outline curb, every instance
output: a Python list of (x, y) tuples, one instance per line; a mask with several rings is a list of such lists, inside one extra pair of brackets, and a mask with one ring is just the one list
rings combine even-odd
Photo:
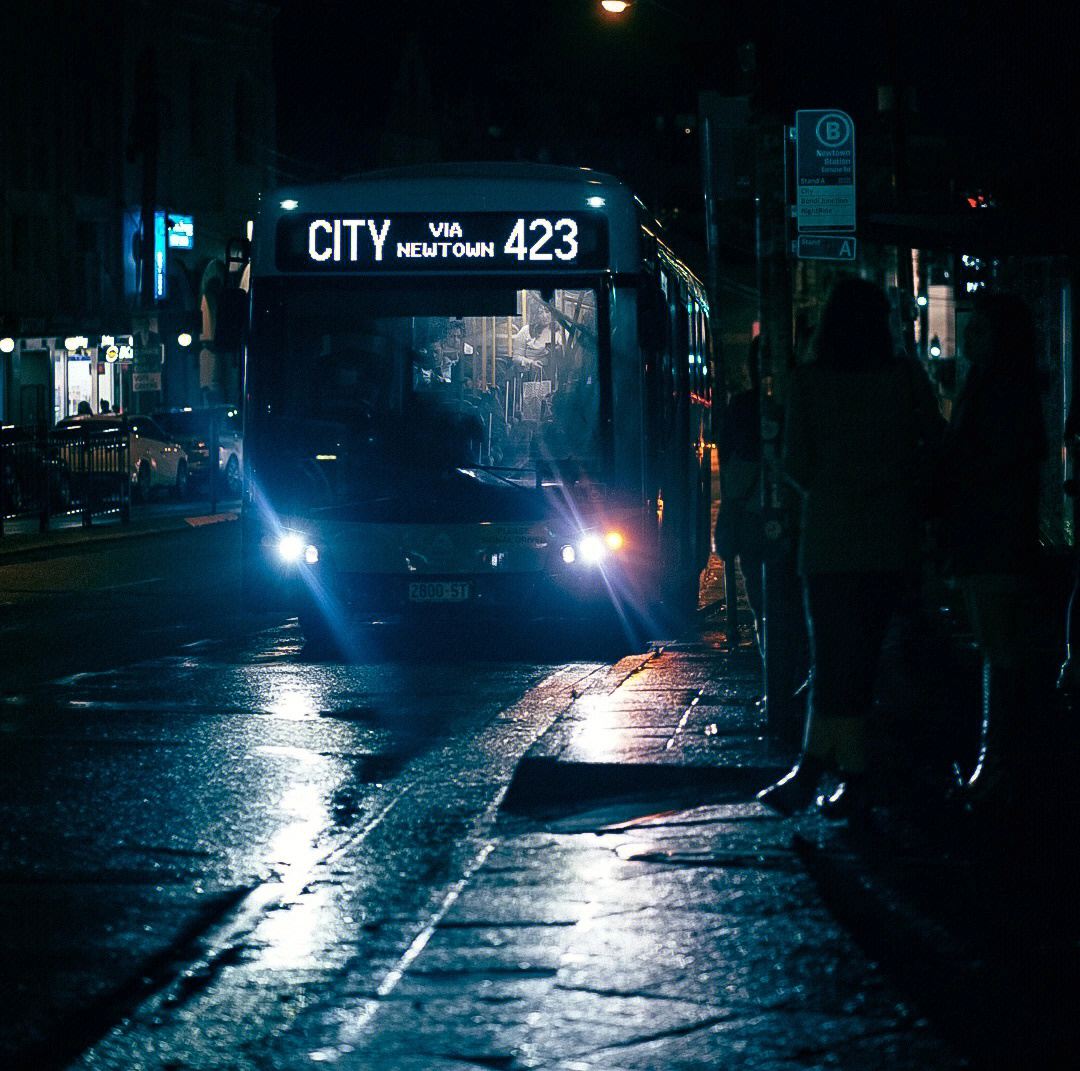
[(525, 755), (519, 762), (500, 808), (509, 813), (527, 813), (557, 801), (562, 804), (579, 804), (593, 800), (694, 790), (725, 798), (751, 800), (755, 793), (788, 770), (790, 766), (731, 766), (672, 764), (564, 762), (550, 757)]
[(15, 563), (36, 560), (56, 553), (77, 552), (90, 545), (152, 536), (204, 526), (213, 523), (238, 520), (239, 515), (236, 511), (210, 515), (193, 515), (164, 518), (156, 521), (124, 525), (118, 522), (108, 522), (86, 528), (74, 527), (37, 535), (13, 535), (0, 539), (0, 562)]

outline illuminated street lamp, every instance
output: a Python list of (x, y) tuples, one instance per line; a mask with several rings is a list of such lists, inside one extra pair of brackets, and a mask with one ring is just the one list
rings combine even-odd
[[(600, 0), (600, 7), (608, 14), (618, 16), (627, 12), (633, 5), (636, 0)], [(667, 7), (658, 0), (640, 0), (640, 1), (658, 9), (668, 15), (674, 16), (688, 23), (693, 21), (681, 12)]]

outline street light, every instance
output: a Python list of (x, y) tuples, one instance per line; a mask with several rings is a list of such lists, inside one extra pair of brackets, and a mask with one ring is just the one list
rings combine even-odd
[(608, 13), (618, 15), (626, 11), (631, 5), (630, 0), (601, 0), (601, 8)]

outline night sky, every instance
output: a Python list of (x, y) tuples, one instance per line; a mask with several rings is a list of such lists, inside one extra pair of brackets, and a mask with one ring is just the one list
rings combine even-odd
[(744, 89), (739, 70), (740, 44), (755, 42), (761, 106), (792, 123), (795, 108), (842, 107), (861, 124), (875, 121), (878, 84), (907, 85), (916, 110), (911, 127), (923, 136), (945, 135), (955, 145), (957, 171), (1018, 188), (1068, 171), (1068, 151), (1075, 133), (1076, 14), (1045, 18), (1043, 5), (1029, 5), (1030, 17), (997, 4), (843, 2), (726, 4), (675, 0), (640, 0), (622, 23), (600, 16), (597, 0), (547, 0), (508, 2), (323, 4), (282, 0), (277, 25), (279, 146), (285, 178), (308, 178), (377, 166), (380, 141), (407, 53), (412, 58), (408, 70), (422, 72), (435, 125), (444, 131), (450, 121), (473, 134), (446, 147), (447, 157), (534, 158), (541, 152), (554, 163), (593, 166), (604, 163), (582, 158), (584, 130), (599, 130), (622, 137), (695, 112), (698, 90), (708, 88), (735, 95)]

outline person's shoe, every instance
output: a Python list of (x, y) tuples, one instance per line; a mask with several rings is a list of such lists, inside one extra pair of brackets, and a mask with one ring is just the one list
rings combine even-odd
[(803, 757), (791, 771), (774, 784), (758, 792), (755, 799), (786, 817), (806, 809), (815, 798), (818, 784), (824, 771), (821, 763), (813, 758)]
[(819, 795), (816, 800), (816, 807), (823, 817), (831, 821), (840, 821), (864, 818), (870, 812), (864, 777), (860, 775), (852, 776), (839, 783), (832, 793)]

